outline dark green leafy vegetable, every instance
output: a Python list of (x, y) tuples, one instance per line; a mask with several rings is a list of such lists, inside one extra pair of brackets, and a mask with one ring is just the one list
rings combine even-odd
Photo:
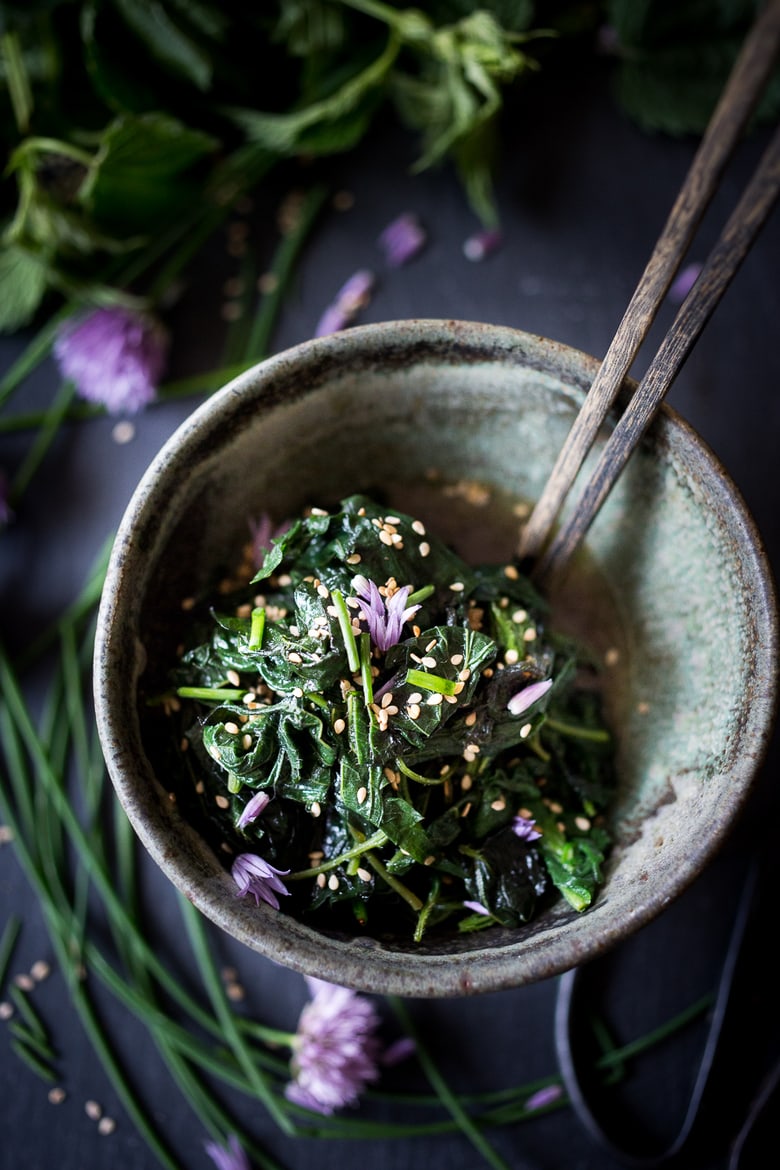
[[(605, 817), (614, 785), (611, 741), (603, 722), (597, 693), (577, 688), (577, 646), (548, 629), (546, 605), (515, 566), (470, 566), (410, 516), (390, 513), (365, 496), (353, 496), (329, 513), (315, 508), (275, 538), (253, 582), (211, 608), (173, 673), (185, 733), (194, 750), (187, 754), (192, 782), (221, 841), (234, 853), (255, 852), (287, 876), (293, 912), (328, 927), (407, 932), (417, 938), (437, 926), (469, 931), (495, 923), (512, 928), (532, 919), (559, 891), (578, 912), (587, 908), (597, 892), (610, 839)], [(269, 798), (256, 818), (246, 817), (247, 804), (261, 792)]]

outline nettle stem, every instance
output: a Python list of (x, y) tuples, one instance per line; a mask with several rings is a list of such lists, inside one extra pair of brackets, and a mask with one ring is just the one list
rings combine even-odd
[(357, 857), (361, 856), (372, 849), (382, 846), (387, 842), (388, 838), (386, 834), (380, 830), (350, 849), (322, 863), (318, 866), (288, 874), (285, 880), (292, 881), (315, 877)]

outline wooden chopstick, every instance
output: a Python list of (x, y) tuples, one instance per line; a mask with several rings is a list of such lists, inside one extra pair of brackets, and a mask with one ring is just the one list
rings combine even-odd
[(658, 241), (542, 493), (522, 531), (518, 550), (520, 559), (532, 564), (532, 574), (536, 580), (558, 573), (588, 529), (598, 510), (755, 238), (777, 195), (777, 137), (771, 142), (756, 173), (637, 390), (624, 417), (606, 446), (592, 480), (565, 527), (551, 540), (556, 518), (641, 346), (720, 181), (724, 169), (764, 89), (780, 49), (780, 0), (770, 0), (760, 13), (744, 43)]

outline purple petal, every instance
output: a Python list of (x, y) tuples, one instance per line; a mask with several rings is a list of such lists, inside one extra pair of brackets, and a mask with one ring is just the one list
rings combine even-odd
[(412, 213), (405, 213), (394, 219), (382, 232), (376, 241), (384, 253), (386, 261), (390, 267), (399, 267), (406, 263), (419, 253), (427, 242), (427, 236), (417, 217)]
[(690, 264), (683, 268), (670, 286), (668, 294), (669, 298), (673, 303), (678, 304), (683, 302), (692, 288), (699, 276), (702, 268), (701, 263), (696, 262)]
[(550, 1085), (542, 1088), (527, 1099), (524, 1106), (525, 1110), (530, 1111), (539, 1109), (551, 1104), (560, 1099), (563, 1095), (563, 1088), (559, 1085)]
[(62, 374), (75, 384), (78, 394), (84, 399), (104, 406), (109, 413), (136, 413), (155, 399), (157, 384), (165, 367), (168, 345), (168, 335), (160, 323), (150, 315), (115, 306), (95, 310), (87, 316), (67, 321), (61, 328), (54, 345), (54, 353)]
[(521, 714), (527, 710), (547, 693), (552, 686), (552, 680), (548, 679), (530, 684), (512, 696), (508, 702), (507, 707), (511, 714), (516, 716)]
[(270, 802), (270, 798), (267, 793), (261, 790), (257, 792), (246, 804), (239, 817), (237, 823), (237, 828), (243, 828), (248, 824), (252, 823), (264, 810)]
[(358, 270), (342, 286), (331, 303), (325, 310), (320, 319), (315, 330), (316, 337), (339, 331), (347, 326), (364, 307), (369, 303), (375, 280), (373, 273), (368, 270)]
[(520, 815), (514, 817), (511, 827), (516, 836), (523, 840), (532, 841), (541, 838), (542, 833), (535, 828), (536, 820), (526, 818)]
[(484, 230), (475, 233), (466, 240), (463, 245), (463, 252), (466, 258), (472, 261), (480, 261), (498, 249), (503, 241), (502, 234), (497, 230)]
[(383, 1066), (392, 1067), (414, 1055), (416, 1051), (416, 1043), (410, 1036), (405, 1036), (397, 1039), (386, 1048), (380, 1058)]
[(229, 1136), (227, 1149), (217, 1143), (209, 1141), (205, 1143), (205, 1151), (214, 1162), (218, 1170), (250, 1170), (250, 1165), (246, 1154), (234, 1134)]
[(476, 901), (464, 901), (463, 904), (464, 908), (470, 909), (475, 913), (485, 916), (491, 917), (491, 912), (480, 903)]

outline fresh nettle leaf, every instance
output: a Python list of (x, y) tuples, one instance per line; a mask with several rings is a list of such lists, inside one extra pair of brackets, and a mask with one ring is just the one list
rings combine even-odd
[(578, 911), (588, 907), (597, 891), (609, 838), (603, 818), (613, 791), (611, 746), (596, 694), (577, 691), (577, 647), (547, 629), (548, 616), (530, 583), (512, 566), (470, 566), (418, 521), (360, 495), (344, 499), (332, 510), (312, 509), (277, 536), (252, 583), (208, 614), (193, 619), (191, 645), (171, 674), (194, 750), (187, 774), (198, 788), (218, 789), (208, 808), (225, 806), (224, 833), (229, 843), (248, 793), (266, 792), (274, 818), (266, 824), (265, 811), (240, 830), (242, 848), (253, 845), (276, 866), (292, 871), (295, 911), (340, 928), (390, 930), (390, 923), (420, 939), (426, 930), (514, 927), (542, 909), (557, 889)]

